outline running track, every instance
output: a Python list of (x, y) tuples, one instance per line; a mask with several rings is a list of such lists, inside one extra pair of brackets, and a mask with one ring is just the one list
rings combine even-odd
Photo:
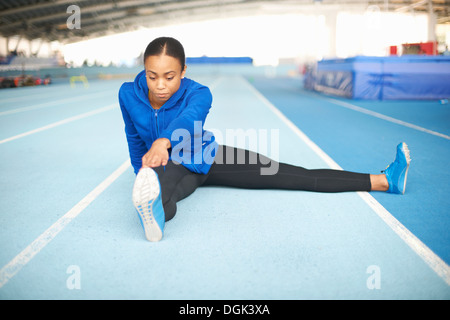
[[(200, 75), (191, 77), (211, 87), (214, 95), (214, 105), (206, 125), (220, 135), (224, 143), (255, 148), (244, 141), (227, 139), (227, 132), (257, 133), (258, 139), (275, 137), (266, 153), (283, 161), (310, 167), (332, 167), (375, 173), (383, 169), (394, 159), (396, 143), (404, 140), (410, 145), (413, 160), (405, 196), (359, 193), (325, 194), (271, 190), (260, 191), (225, 188), (201, 188), (179, 204), (177, 216), (166, 225), (165, 238), (159, 243), (147, 243), (131, 201), (131, 192), (134, 176), (128, 162), (128, 154), (117, 97), (120, 81), (91, 81), (89, 89), (60, 83), (44, 88), (11, 89), (0, 92), (0, 134), (2, 191), (1, 210), (0, 299), (9, 299), (446, 299), (450, 297), (448, 266), (449, 257), (448, 198), (444, 194), (449, 172), (446, 165), (449, 151), (448, 139), (400, 125), (339, 105), (340, 99), (330, 100), (302, 90), (300, 79), (252, 77), (246, 79), (239, 75)], [(448, 106), (435, 103), (376, 103), (344, 101), (446, 135), (450, 135)]]

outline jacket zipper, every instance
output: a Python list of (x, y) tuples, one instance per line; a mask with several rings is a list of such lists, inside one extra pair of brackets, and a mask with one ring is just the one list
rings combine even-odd
[(158, 111), (155, 111), (155, 119), (156, 129), (157, 139), (159, 136), (158, 120), (157, 119)]

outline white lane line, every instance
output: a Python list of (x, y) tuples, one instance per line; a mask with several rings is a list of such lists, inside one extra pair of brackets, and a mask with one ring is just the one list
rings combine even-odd
[(0, 288), (8, 282), (12, 278), (36, 255), (49, 243), (73, 220), (87, 207), (105, 190), (120, 176), (131, 166), (129, 159), (120, 166), (108, 177), (95, 188), (78, 203), (60, 218), (21, 252), (0, 270)]
[(208, 86), (210, 90), (210, 91), (214, 91), (215, 89), (222, 80), (222, 77), (219, 77), (217, 78)]
[(106, 96), (104, 92), (97, 92), (99, 93), (95, 93), (71, 97), (63, 99), (51, 101), (50, 102), (35, 104), (31, 106), (18, 108), (1, 112), (0, 111), (0, 116), (8, 115), (23, 112), (50, 107), (56, 106), (69, 102), (76, 102), (80, 100), (86, 100), (103, 96)]
[(450, 140), (450, 136), (431, 130), (409, 123), (389, 116), (384, 115), (380, 113), (373, 111), (342, 101), (331, 98), (328, 98), (314, 94), (317, 98), (322, 99), (334, 104), (362, 113), (390, 122), (406, 127), (423, 132), (440, 137), (445, 139)]
[[(413, 234), (384, 208), (380, 203), (367, 192), (356, 192), (375, 212), (416, 254), (420, 257), (450, 286), (450, 267), (438, 256)], [(242, 81), (246, 83), (250, 90), (267, 106), (304, 142), (323, 160), (326, 162), (329, 167), (333, 169), (342, 170), (342, 168), (330, 157), (321, 149), (279, 110), (245, 79), (242, 77)]]
[(108, 106), (101, 108), (96, 109), (79, 115), (67, 118), (36, 129), (25, 132), (21, 134), (17, 135), (1, 140), (0, 139), (0, 144), (1, 144), (15, 140), (33, 134), (47, 130), (64, 124), (78, 120), (107, 111), (117, 108), (119, 104), (115, 103)]

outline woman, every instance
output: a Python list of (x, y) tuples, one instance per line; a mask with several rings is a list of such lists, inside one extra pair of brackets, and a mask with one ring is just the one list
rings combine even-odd
[[(383, 174), (375, 175), (328, 169), (310, 170), (300, 167), (277, 162), (250, 151), (220, 145), (216, 142), (213, 134), (203, 129), (203, 125), (211, 107), (212, 97), (208, 88), (192, 80), (184, 78), (186, 70), (184, 49), (180, 42), (172, 38), (163, 37), (153, 40), (147, 47), (144, 54), (144, 70), (138, 74), (134, 81), (124, 83), (119, 92), (119, 99), (124, 121), (131, 162), (137, 176), (133, 189), (133, 201), (140, 218), (146, 237), (150, 241), (158, 241), (162, 239), (165, 222), (173, 218), (176, 212), (176, 203), (191, 194), (200, 186), (222, 186), (257, 189), (279, 189), (324, 192), (369, 191), (384, 191), (403, 194), (405, 190), (406, 179), (410, 161), (409, 151), (405, 143), (399, 143), (395, 161), (387, 167)], [(276, 172), (263, 173), (269, 168), (277, 168)]]

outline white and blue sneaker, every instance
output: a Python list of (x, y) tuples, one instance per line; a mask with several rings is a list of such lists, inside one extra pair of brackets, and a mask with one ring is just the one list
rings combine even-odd
[(389, 184), (389, 188), (387, 192), (390, 193), (404, 194), (406, 185), (408, 171), (411, 160), (410, 156), (410, 152), (406, 143), (402, 142), (397, 147), (397, 152), (395, 160), (382, 172), (386, 175), (387, 180)]
[(134, 184), (132, 197), (134, 205), (138, 213), (143, 229), (144, 229), (147, 240), (154, 242), (162, 240), (165, 223), (165, 216), (161, 198), (161, 190), (157, 174), (152, 168), (143, 168), (138, 173)]

